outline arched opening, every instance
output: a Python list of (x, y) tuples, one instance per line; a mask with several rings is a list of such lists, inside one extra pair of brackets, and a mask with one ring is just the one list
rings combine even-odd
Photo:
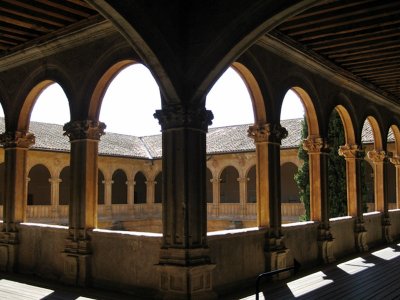
[(366, 192), (365, 201), (366, 207), (367, 205), (366, 211), (369, 212), (375, 211), (374, 192), (374, 172), (372, 167), (370, 163), (366, 162), (365, 163), (365, 172), (364, 179), (366, 187)]
[[(92, 98), (90, 113), (96, 120), (98, 115), (101, 122), (106, 123), (108, 132), (120, 133), (137, 136), (142, 136), (155, 134), (159, 134), (160, 130), (160, 126), (153, 115), (156, 110), (161, 108), (161, 103), (160, 92), (157, 84), (150, 72), (144, 65), (136, 63), (132, 61), (122, 61), (112, 67), (105, 73), (97, 86)], [(143, 99), (147, 101), (139, 101)]]
[(105, 192), (104, 177), (103, 173), (99, 170), (98, 171), (98, 200), (97, 200), (99, 205), (103, 205), (105, 202)]
[(213, 176), (211, 171), (207, 168), (206, 173), (206, 191), (207, 203), (213, 203), (213, 186), (212, 182)]
[(62, 170), (60, 174), (60, 180), (61, 180), (59, 188), (59, 204), (62, 205), (68, 205), (70, 200), (70, 168), (71, 167), (67, 166), (62, 169)]
[(162, 203), (162, 188), (163, 190), (162, 181), (162, 172), (159, 172), (155, 179), (155, 203)]
[(138, 172), (135, 176), (134, 181), (135, 181), (134, 194), (134, 203), (137, 204), (143, 204), (147, 202), (147, 193), (146, 182), (146, 178), (142, 172)]
[(114, 173), (112, 177), (113, 184), (112, 185), (112, 196), (111, 203), (114, 204), (127, 204), (127, 177), (124, 171), (120, 169), (119, 169), (114, 172)]
[(51, 186), (49, 180), (51, 178), (50, 173), (47, 168), (43, 165), (34, 165), (29, 172), (28, 177), (29, 179), (28, 186), (27, 205), (51, 205)]
[[(388, 147), (392, 153), (391, 163), (392, 163), (395, 169), (395, 182), (394, 187), (396, 191), (396, 203), (394, 207), (392, 208), (396, 208), (399, 209), (400, 207), (400, 152), (400, 130), (398, 126), (393, 124), (390, 128), (388, 139), (387, 138), (388, 143)], [(392, 136), (389, 134), (392, 133)]]
[[(397, 185), (396, 168), (393, 163), (393, 159), (391, 159), (391, 162), (387, 162), (386, 166), (387, 170), (386, 179), (387, 192), (388, 208), (393, 209), (397, 208), (397, 202), (396, 195)], [(393, 130), (391, 126), (388, 132), (387, 139), (387, 152), (389, 157), (394, 158), (396, 157), (396, 152), (395, 135)]]
[(281, 205), (282, 219), (282, 223), (298, 222), (305, 213), (304, 208), (304, 204), (300, 201), (299, 196), (299, 189), (297, 184), (294, 178), (297, 172), (298, 168), (295, 164), (291, 162), (286, 162), (281, 167)]
[(240, 203), (239, 184), (238, 180), (239, 176), (239, 174), (235, 167), (229, 166), (222, 171), (220, 178), (220, 203)]
[(256, 198), (256, 166), (252, 166), (249, 170), (247, 174), (247, 203), (256, 203), (257, 199)]

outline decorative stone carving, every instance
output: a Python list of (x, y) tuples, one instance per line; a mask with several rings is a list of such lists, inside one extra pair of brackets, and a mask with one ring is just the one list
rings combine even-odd
[(81, 121), (73, 121), (65, 124), (63, 128), (65, 132), (64, 134), (70, 138), (70, 141), (85, 139), (96, 140), (100, 140), (100, 137), (105, 134), (104, 131), (106, 127), (105, 123), (89, 120), (83, 120)]
[(365, 155), (365, 152), (361, 149), (358, 148), (358, 145), (352, 144), (346, 144), (344, 145), (339, 147), (338, 152), (339, 155), (344, 157), (346, 160), (349, 159), (363, 159)]
[(333, 242), (334, 240), (332, 235), (329, 229), (329, 227), (321, 225), (319, 228), (318, 244), (321, 258), (324, 262), (325, 263), (330, 263), (335, 261), (335, 258), (333, 252)]
[(170, 105), (166, 107), (161, 110), (156, 111), (153, 116), (158, 119), (163, 131), (166, 130), (176, 128), (180, 128), (185, 127), (197, 129), (207, 132), (208, 126), (212, 124), (212, 120), (214, 117), (211, 111), (204, 108), (197, 108), (186, 107), (180, 104), (175, 105)]
[(33, 133), (31, 133), (23, 131), (16, 131), (14, 132), (7, 132), (0, 134), (0, 144), (4, 146), (4, 148), (28, 148), (34, 144), (35, 144), (35, 137)]
[(397, 167), (400, 167), (400, 157), (398, 156), (392, 156), (394, 157), (390, 157), (389, 159), (391, 163)]
[(249, 126), (248, 132), (248, 136), (254, 139), (255, 143), (263, 142), (267, 142), (280, 144), (282, 139), (286, 138), (288, 134), (287, 130), (279, 124), (275, 124), (267, 123), (268, 124), (259, 125), (255, 125)]
[(368, 157), (372, 162), (377, 163), (384, 162), (386, 155), (385, 151), (382, 151), (372, 150), (367, 153)]
[(326, 142), (323, 138), (319, 137), (315, 137), (309, 136), (307, 139), (303, 140), (303, 149), (305, 150), (310, 154), (314, 154), (321, 153), (321, 151), (328, 148), (328, 146)]

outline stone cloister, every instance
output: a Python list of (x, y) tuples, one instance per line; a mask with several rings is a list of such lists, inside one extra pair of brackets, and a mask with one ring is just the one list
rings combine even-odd
[[(387, 169), (389, 163), (396, 166), (396, 208), (400, 200), (400, 106), (394, 92), (384, 91), (332, 65), (288, 41), (272, 29), (277, 28), (286, 33), (285, 21), (312, 10), (313, 5), (325, 5), (319, 1), (256, 1), (245, 4), (239, 1), (221, 1), (220, 6), (206, 2), (184, 2), (160, 3), (158, 7), (145, 1), (112, 1), (86, 0), (82, 6), (88, 15), (86, 19), (56, 33), (51, 32), (10, 52), (2, 52), (0, 59), (0, 99), (5, 115), (5, 131), (0, 138), (4, 151), (4, 187), (3, 222), (0, 237), (0, 269), (9, 272), (31, 273), (70, 284), (127, 290), (138, 295), (170, 299), (215, 298), (235, 288), (239, 289), (252, 284), (259, 273), (293, 265), (296, 259), (305, 269), (399, 239), (400, 233), (399, 209), (389, 210)], [(162, 234), (98, 229), (98, 189), (100, 160), (97, 148), (107, 126), (98, 119), (103, 97), (111, 80), (125, 67), (135, 63), (142, 63), (148, 67), (160, 87), (162, 108), (154, 113), (160, 124), (162, 132), (162, 161), (151, 170), (150, 182), (162, 171)], [(252, 99), (255, 123), (248, 128), (248, 134), (255, 142), (256, 222), (255, 227), (230, 231), (207, 232), (207, 181), (206, 133), (213, 118), (212, 112), (205, 109), (205, 97), (217, 79), (229, 65), (233, 67), (245, 81)], [(68, 226), (60, 226), (26, 223), (28, 165), (35, 139), (29, 128), (31, 111), (41, 91), (55, 81), (62, 87), (69, 101), (71, 119), (63, 128), (70, 142), (69, 166), (70, 180)], [(290, 88), (299, 96), (305, 109), (309, 135), (303, 144), (309, 155), (311, 221), (286, 225), (282, 223), (280, 170), (281, 160), (281, 143), (288, 131), (281, 125), (280, 114), (283, 97)], [(346, 161), (347, 200), (348, 216), (329, 220), (327, 194), (327, 135), (329, 118), (333, 110), (337, 110), (345, 127), (346, 143), (338, 150)], [(366, 157), (373, 162), (375, 212), (364, 214), (362, 210), (360, 167)], [(370, 123), (374, 139), (373, 148), (365, 152), (362, 146), (361, 134), (365, 119)], [(394, 150), (388, 151), (387, 138), (389, 130), (394, 134)]]

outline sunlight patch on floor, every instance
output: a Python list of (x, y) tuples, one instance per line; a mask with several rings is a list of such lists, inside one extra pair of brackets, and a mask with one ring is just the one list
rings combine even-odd
[(381, 250), (373, 252), (372, 255), (373, 255), (382, 259), (386, 260), (390, 260), (395, 258), (399, 256), (400, 256), (400, 252), (390, 247), (388, 247)]
[(313, 291), (330, 284), (334, 282), (334, 281), (330, 279), (326, 279), (326, 274), (320, 271), (301, 278), (287, 283), (287, 285), (291, 291), (294, 297), (298, 297), (306, 294)]
[(337, 265), (338, 269), (339, 268), (350, 275), (352, 275), (358, 273), (374, 266), (376, 265), (373, 263), (367, 263), (364, 258), (359, 257), (354, 259), (353, 259)]
[(42, 299), (55, 292), (53, 290), (39, 287), (31, 285), (21, 283), (14, 281), (4, 279), (0, 279), (0, 299), (13, 299), (17, 300), (22, 299), (31, 299), (36, 300)]

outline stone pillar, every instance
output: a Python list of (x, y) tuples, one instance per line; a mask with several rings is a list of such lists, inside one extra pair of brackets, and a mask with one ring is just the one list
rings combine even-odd
[(65, 134), (70, 138), (71, 146), (70, 160), (71, 180), (71, 187), (69, 211), (69, 231), (64, 252), (64, 281), (70, 284), (75, 284), (84, 286), (90, 282), (90, 260), (91, 256), (90, 237), (90, 231), (97, 227), (97, 193), (98, 171), (98, 144), (100, 137), (104, 134), (105, 124), (100, 122), (85, 120), (83, 121), (73, 121), (64, 125)]
[(155, 202), (155, 186), (156, 182), (153, 180), (147, 180), (146, 183), (147, 192), (147, 196), (146, 203), (152, 206)]
[(371, 150), (367, 153), (368, 157), (373, 163), (374, 177), (374, 190), (375, 206), (375, 210), (382, 212), (384, 211), (384, 162), (386, 155), (384, 151)]
[(104, 187), (104, 212), (105, 216), (104, 216), (107, 220), (107, 218), (111, 219), (112, 217), (112, 186), (114, 182), (113, 181), (113, 180), (108, 179), (110, 180), (105, 180), (103, 181)]
[(25, 217), (27, 197), (27, 183), (26, 185), (27, 171), (26, 167), (27, 159), (27, 153), (30, 146), (34, 144), (35, 138), (33, 134), (27, 132), (18, 131), (14, 132), (6, 132), (0, 135), (0, 142), (3, 146), (5, 151), (5, 181), (3, 195), (4, 202), (3, 205), (3, 230), (0, 234), (0, 270), (12, 272), (16, 267), (16, 254), (18, 246), (18, 225), (25, 221)]
[(212, 113), (202, 108), (190, 108), (179, 105), (171, 105), (157, 111), (154, 115), (159, 121), (162, 128), (162, 145), (163, 156), (162, 160), (163, 180), (163, 237), (159, 263), (160, 273), (160, 289), (165, 299), (208, 299), (216, 296), (212, 291), (212, 271), (215, 266), (210, 263), (209, 250), (207, 244), (206, 173), (206, 133), (212, 119)]
[(221, 179), (219, 178), (214, 178), (210, 180), (212, 184), (213, 190), (213, 201), (212, 205), (213, 209), (213, 215), (214, 217), (218, 217), (219, 215), (220, 195), (220, 185)]
[(127, 182), (126, 180), (127, 190), (127, 204), (132, 205), (133, 207), (134, 201), (134, 193), (135, 181), (133, 180), (128, 180)]
[(283, 237), (281, 233), (281, 214), (280, 153), (280, 146), (281, 140), (287, 136), (287, 130), (279, 124), (273, 124), (269, 123), (267, 124), (250, 126), (248, 132), (249, 137), (253, 137), (256, 147), (256, 157), (257, 161), (256, 168), (257, 213), (257, 222), (259, 227), (264, 227), (268, 229), (267, 240), (265, 249), (266, 263), (267, 270), (274, 270), (292, 265), (292, 262), (287, 261), (288, 250), (283, 243)]
[(49, 179), (49, 181), (51, 185), (51, 209), (52, 217), (57, 224), (58, 215), (59, 197), (59, 186), (62, 181), (60, 178), (56, 177), (53, 177)]
[(361, 184), (361, 164), (365, 154), (363, 150), (359, 149), (357, 145), (351, 145), (347, 144), (339, 148), (339, 154), (345, 158), (346, 164), (347, 193), (348, 215), (355, 218), (355, 241), (356, 247), (359, 252), (364, 252), (368, 250), (367, 239), (367, 233), (364, 225), (363, 214), (363, 206)]
[(303, 148), (308, 151), (309, 159), (310, 189), (310, 216), (313, 221), (319, 222), (319, 232), (318, 236), (320, 255), (321, 260), (327, 263), (331, 262), (335, 260), (333, 253), (333, 238), (330, 231), (328, 209), (327, 173), (328, 163), (328, 147), (326, 141), (320, 137), (309, 136), (306, 140), (303, 141)]
[(246, 214), (246, 189), (247, 177), (242, 177), (237, 179), (238, 183), (239, 181), (239, 189), (240, 201), (241, 211), (241, 215), (243, 218)]
[(396, 172), (396, 181), (395, 179), (396, 185), (396, 208), (400, 208), (400, 156), (393, 156), (390, 160), (391, 163), (394, 164)]

